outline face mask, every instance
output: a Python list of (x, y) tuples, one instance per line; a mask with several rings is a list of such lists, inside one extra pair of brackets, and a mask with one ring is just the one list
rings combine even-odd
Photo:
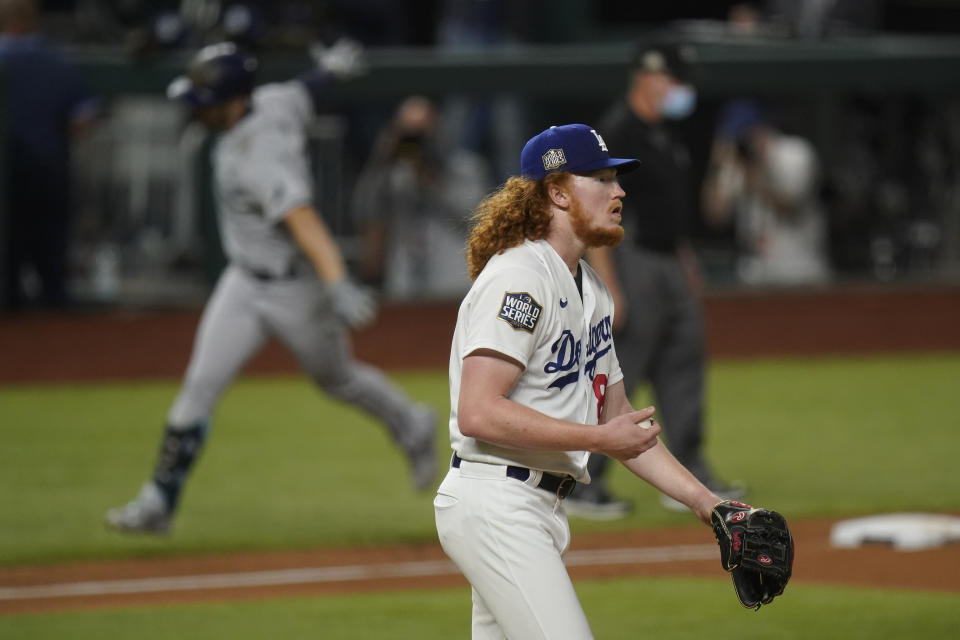
[(696, 93), (693, 88), (687, 85), (675, 85), (666, 94), (660, 104), (660, 113), (665, 117), (671, 119), (681, 119), (687, 117), (693, 112), (696, 105)]

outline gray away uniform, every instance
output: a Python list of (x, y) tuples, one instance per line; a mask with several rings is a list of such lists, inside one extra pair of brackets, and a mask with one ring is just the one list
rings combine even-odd
[[(220, 231), (229, 263), (217, 284), (200, 321), (184, 383), (168, 415), (168, 424), (153, 480), (162, 493), (170, 513), (175, 508), (182, 484), (206, 437), (208, 422), (221, 394), (246, 363), (271, 337), (277, 337), (296, 357), (300, 365), (326, 393), (361, 408), (382, 421), (413, 463), (428, 448), (432, 459), (433, 413), (425, 407), (414, 404), (377, 369), (353, 360), (347, 329), (331, 311), (330, 294), (282, 221), (294, 209), (312, 202), (312, 187), (305, 145), (305, 128), (314, 114), (311, 99), (302, 82), (263, 85), (252, 94), (252, 111), (218, 139), (213, 154)], [(119, 523), (118, 528), (137, 529)]]

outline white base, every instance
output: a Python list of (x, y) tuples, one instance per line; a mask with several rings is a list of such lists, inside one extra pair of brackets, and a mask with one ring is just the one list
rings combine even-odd
[(831, 531), (830, 540), (832, 546), (844, 548), (852, 548), (868, 543), (879, 543), (890, 544), (896, 549), (906, 551), (922, 550), (960, 541), (960, 517), (938, 514), (910, 513), (899, 513), (873, 516), (842, 521), (834, 525)]

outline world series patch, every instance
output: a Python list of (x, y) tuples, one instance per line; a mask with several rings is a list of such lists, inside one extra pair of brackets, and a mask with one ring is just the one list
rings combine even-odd
[(542, 314), (543, 308), (528, 292), (505, 292), (498, 318), (504, 320), (515, 329), (522, 330), (532, 333), (538, 321)]
[(542, 160), (545, 171), (550, 171), (558, 168), (567, 163), (563, 149), (550, 149), (542, 155)]

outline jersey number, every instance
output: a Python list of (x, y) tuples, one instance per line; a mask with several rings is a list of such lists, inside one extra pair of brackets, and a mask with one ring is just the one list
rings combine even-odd
[(605, 399), (605, 395), (607, 383), (607, 374), (599, 374), (594, 378), (593, 385), (593, 389), (595, 396), (597, 399), (597, 408), (598, 424), (600, 423), (602, 418), (601, 416)]

